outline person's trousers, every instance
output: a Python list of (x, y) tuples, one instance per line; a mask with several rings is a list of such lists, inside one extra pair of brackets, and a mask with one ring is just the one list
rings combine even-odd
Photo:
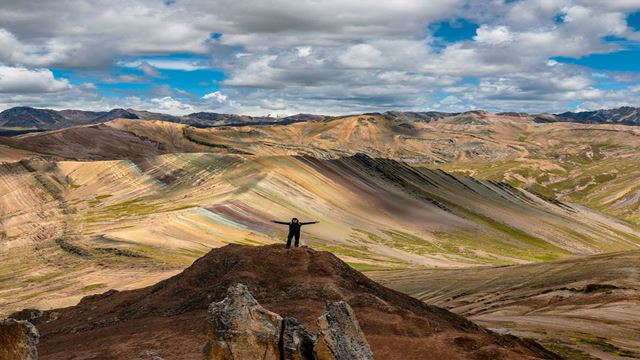
[(300, 232), (294, 233), (290, 232), (288, 235), (286, 248), (290, 248), (292, 239), (295, 237), (295, 247), (299, 247)]

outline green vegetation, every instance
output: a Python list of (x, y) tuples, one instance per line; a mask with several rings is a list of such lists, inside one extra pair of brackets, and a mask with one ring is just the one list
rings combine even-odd
[(355, 233), (351, 237), (362, 242), (369, 243), (375, 243), (405, 251), (418, 254), (431, 254), (441, 252), (443, 251), (431, 243), (421, 238), (414, 235), (396, 230), (382, 230), (380, 231), (387, 236), (383, 237), (371, 232), (366, 231), (362, 229), (354, 229)]
[(160, 205), (144, 202), (143, 199), (133, 199), (110, 205), (105, 207), (95, 214), (87, 217), (88, 222), (110, 219), (115, 219), (132, 216), (137, 216), (153, 214), (159, 210)]
[[(510, 258), (517, 258), (529, 260), (553, 260), (571, 256), (571, 253), (519, 229), (512, 227), (481, 214), (457, 206), (456, 210), (477, 224), (483, 225), (493, 231), (487, 232), (481, 232), (459, 231), (451, 233), (436, 233), (447, 252), (475, 258), (482, 257), (477, 255), (473, 250), (478, 250), (485, 253), (495, 254)], [(484, 259), (491, 264), (500, 265), (508, 263), (504, 260), (490, 258)]]
[(83, 186), (72, 182), (68, 184), (69, 188), (73, 190), (77, 189)]
[(93, 199), (88, 202), (89, 204), (89, 206), (94, 207), (100, 204), (103, 200), (108, 198), (112, 196), (111, 194), (102, 194), (94, 197), (94, 199)]
[(347, 262), (348, 265), (357, 270), (362, 272), (371, 271), (379, 271), (394, 270), (403, 269), (400, 267), (392, 267), (388, 266), (371, 264), (363, 263)]
[[(137, 198), (91, 210), (87, 214), (82, 220), (90, 223), (113, 220), (130, 217), (136, 217), (149, 215), (162, 212), (168, 212), (181, 210), (196, 207), (196, 205), (190, 204), (176, 205), (171, 203), (167, 205), (160, 202), (155, 202), (149, 199)], [(103, 199), (112, 195), (100, 195), (93, 199), (90, 204), (94, 207)]]
[(577, 345), (587, 345), (605, 352), (613, 354), (619, 356), (632, 357), (636, 357), (640, 356), (640, 354), (633, 352), (628, 350), (622, 349), (608, 342), (606, 338), (600, 337), (591, 337), (587, 336), (585, 337), (571, 338), (572, 342)]
[(404, 263), (397, 260), (381, 256), (377, 256), (371, 252), (371, 251), (366, 245), (352, 244), (330, 245), (317, 244), (313, 246), (316, 250), (323, 251), (328, 251), (340, 256), (342, 256), (354, 258), (372, 262), (377, 262), (390, 263), (396, 265)]
[(68, 286), (66, 285), (62, 285), (58, 286), (44, 289), (43, 290), (25, 294), (25, 295), (20, 296), (18, 300), (20, 301), (24, 301), (42, 296), (46, 294), (51, 294), (66, 288)]
[(569, 346), (556, 342), (541, 342), (540, 344), (546, 349), (558, 355), (564, 359), (571, 360), (598, 360), (597, 358), (593, 357), (587, 353)]
[[(483, 179), (506, 182), (517, 187), (523, 187), (531, 191), (564, 201), (580, 204), (640, 225), (640, 203), (631, 201), (622, 205), (613, 206), (618, 202), (612, 200), (626, 198), (639, 191), (636, 180), (640, 175), (640, 171), (636, 165), (640, 160), (634, 146), (623, 144), (611, 134), (593, 130), (572, 134), (572, 138), (558, 138), (556, 145), (547, 149), (538, 149), (531, 151), (527, 158), (485, 162), (472, 162), (439, 164), (439, 168), (454, 173), (470, 175), (478, 179)], [(592, 143), (596, 137), (603, 137), (596, 143)]]
[[(383, 236), (361, 229), (354, 229), (353, 239), (365, 243), (373, 243), (419, 255), (441, 255), (458, 262), (465, 262), (490, 265), (504, 265), (512, 263), (508, 258), (516, 258), (541, 261), (554, 260), (570, 256), (569, 252), (545, 241), (524, 232), (478, 214), (473, 213), (476, 222), (483, 223), (493, 232), (472, 231), (436, 232), (432, 234), (437, 240), (430, 241), (402, 231), (386, 229), (381, 231)], [(337, 254), (342, 255), (364, 258), (366, 254), (347, 252), (343, 249), (329, 249)], [(504, 258), (494, 256), (498, 255)]]
[(86, 286), (85, 285), (82, 289), (83, 292), (90, 292), (97, 289), (105, 288), (107, 285), (103, 283), (96, 283), (94, 284), (90, 284)]
[(59, 276), (63, 274), (63, 272), (59, 271), (55, 271), (57, 272), (51, 272), (46, 274), (35, 276), (29, 277), (26, 281), (37, 283), (41, 283), (46, 282)]

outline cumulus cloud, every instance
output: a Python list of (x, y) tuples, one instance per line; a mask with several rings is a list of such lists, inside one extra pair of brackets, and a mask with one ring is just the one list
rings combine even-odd
[[(114, 104), (174, 112), (211, 109), (258, 114), (303, 112), (340, 113), (394, 109), (422, 110), (431, 108), (450, 109), (476, 108), (543, 111), (562, 110), (574, 103), (607, 104), (634, 102), (638, 94), (630, 89), (638, 84), (636, 74), (608, 74), (608, 79), (625, 79), (628, 89), (608, 90), (600, 86), (595, 71), (553, 60), (557, 57), (580, 57), (617, 51), (625, 40), (635, 45), (640, 34), (626, 23), (628, 14), (640, 10), (640, 1), (555, 0), (485, 1), (453, 0), (404, 0), (373, 3), (367, 0), (276, 0), (268, 2), (256, 0), (185, 0), (166, 2), (151, 0), (96, 2), (88, 0), (0, 1), (0, 62), (13, 69), (21, 69), (32, 85), (0, 80), (4, 104), (20, 100), (51, 103), (84, 99), (86, 107)], [(222, 69), (226, 78), (219, 82), (221, 90), (198, 96), (164, 86), (158, 86), (144, 94), (123, 95), (112, 100), (85, 86), (83, 97), (65, 79), (55, 79), (47, 68), (110, 72), (114, 65), (140, 70), (141, 76), (127, 74), (103, 78), (106, 83), (138, 82), (163, 80), (161, 70), (192, 71), (207, 68)], [(433, 23), (462, 19), (478, 25), (475, 34), (467, 38), (443, 41), (430, 30)], [(27, 90), (52, 93), (41, 102), (22, 96)], [(212, 79), (202, 79), (202, 83), (211, 84)], [(623, 41), (606, 41), (612, 37)]]
[(69, 89), (71, 86), (66, 79), (55, 79), (52, 72), (47, 69), (36, 69), (32, 70), (22, 67), (0, 66), (0, 93), (26, 94), (39, 93), (58, 92)]
[(217, 91), (210, 93), (206, 94), (201, 98), (204, 100), (213, 100), (219, 103), (223, 103), (227, 100), (227, 96), (223, 94), (219, 91)]

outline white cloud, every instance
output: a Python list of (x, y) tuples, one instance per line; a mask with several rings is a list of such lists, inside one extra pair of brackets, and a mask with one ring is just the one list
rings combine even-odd
[(513, 36), (509, 30), (506, 26), (501, 26), (491, 27), (487, 25), (483, 25), (476, 30), (476, 36), (473, 38), (476, 42), (489, 44), (494, 45), (510, 42), (513, 40)]
[(38, 93), (57, 92), (69, 89), (71, 86), (66, 79), (55, 79), (52, 72), (47, 69), (36, 69), (32, 70), (22, 67), (0, 66), (0, 93), (28, 94), (33, 93)]
[[(88, 0), (51, 0), (47, 1), (3, 1), (0, 16), (0, 61), (8, 67), (22, 69), (40, 80), (20, 88), (15, 81), (4, 91), (3, 104), (19, 101), (68, 106), (84, 101), (86, 107), (120, 105), (178, 112), (216, 107), (216, 111), (263, 113), (274, 111), (335, 113), (379, 110), (477, 107), (504, 110), (552, 110), (601, 97), (609, 104), (637, 100), (637, 92), (602, 90), (597, 85), (600, 80), (591, 70), (550, 60), (558, 56), (578, 57), (617, 50), (619, 44), (603, 41), (608, 36), (615, 36), (631, 42), (640, 40), (640, 34), (626, 24), (628, 13), (640, 10), (640, 1), (555, 0), (485, 1), (453, 0), (406, 0), (379, 2), (364, 0), (276, 0), (268, 2), (256, 0), (182, 0), (165, 7), (157, 0), (95, 2)], [(163, 69), (190, 71), (213, 67), (224, 71), (226, 79), (221, 82), (221, 91), (200, 97), (162, 85), (142, 95), (105, 99), (89, 88), (71, 87), (65, 79), (45, 78), (42, 68), (112, 70), (113, 64), (142, 70), (143, 76), (122, 75), (103, 79), (107, 82), (160, 81)], [(438, 41), (430, 31), (432, 23), (463, 18), (480, 25), (474, 37), (457, 41)], [(58, 89), (41, 100), (16, 92), (28, 89)], [(638, 78), (624, 73), (628, 86), (637, 86)], [(441, 100), (443, 91), (452, 95)], [(619, 73), (608, 78), (622, 78)]]
[(167, 97), (149, 99), (150, 106), (148, 108), (154, 109), (156, 111), (163, 112), (176, 115), (194, 112), (196, 108), (192, 105), (171, 97), (167, 96)]
[(312, 47), (308, 46), (301, 46), (296, 49), (299, 57), (305, 57), (310, 55), (312, 50)]
[(385, 62), (384, 61), (382, 51), (370, 44), (358, 44), (348, 48), (345, 53), (339, 56), (338, 59), (340, 63), (347, 67), (354, 68), (378, 68), (384, 66)]
[(202, 99), (207, 100), (213, 100), (219, 103), (223, 103), (227, 100), (227, 96), (223, 94), (219, 91), (216, 91), (211, 93), (205, 94), (202, 98)]

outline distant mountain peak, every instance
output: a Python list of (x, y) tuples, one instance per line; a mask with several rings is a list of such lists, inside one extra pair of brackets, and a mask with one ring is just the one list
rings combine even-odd
[[(245, 125), (284, 124), (305, 121), (322, 121), (336, 117), (314, 114), (302, 113), (280, 118), (267, 116), (255, 116), (209, 112), (196, 112), (182, 116), (177, 116), (140, 110), (117, 108), (106, 111), (63, 110), (41, 109), (25, 106), (18, 106), (0, 112), (0, 127), (9, 128), (22, 128), (38, 130), (47, 130), (58, 129), (78, 125), (96, 124), (120, 118), (129, 119), (159, 120), (186, 124), (198, 127), (207, 127)], [(592, 124), (609, 124), (640, 125), (640, 108), (628, 106), (623, 106), (615, 109), (603, 109), (590, 111), (570, 112), (555, 114), (544, 113), (540, 114), (530, 114), (522, 112), (498, 112), (497, 116), (519, 117), (537, 122), (570, 122)], [(430, 122), (449, 117), (456, 117), (482, 124), (482, 118), (492, 114), (484, 110), (472, 110), (464, 112), (452, 113), (433, 111), (389, 111), (382, 113), (374, 112), (361, 115), (382, 116), (392, 120), (411, 122)]]

